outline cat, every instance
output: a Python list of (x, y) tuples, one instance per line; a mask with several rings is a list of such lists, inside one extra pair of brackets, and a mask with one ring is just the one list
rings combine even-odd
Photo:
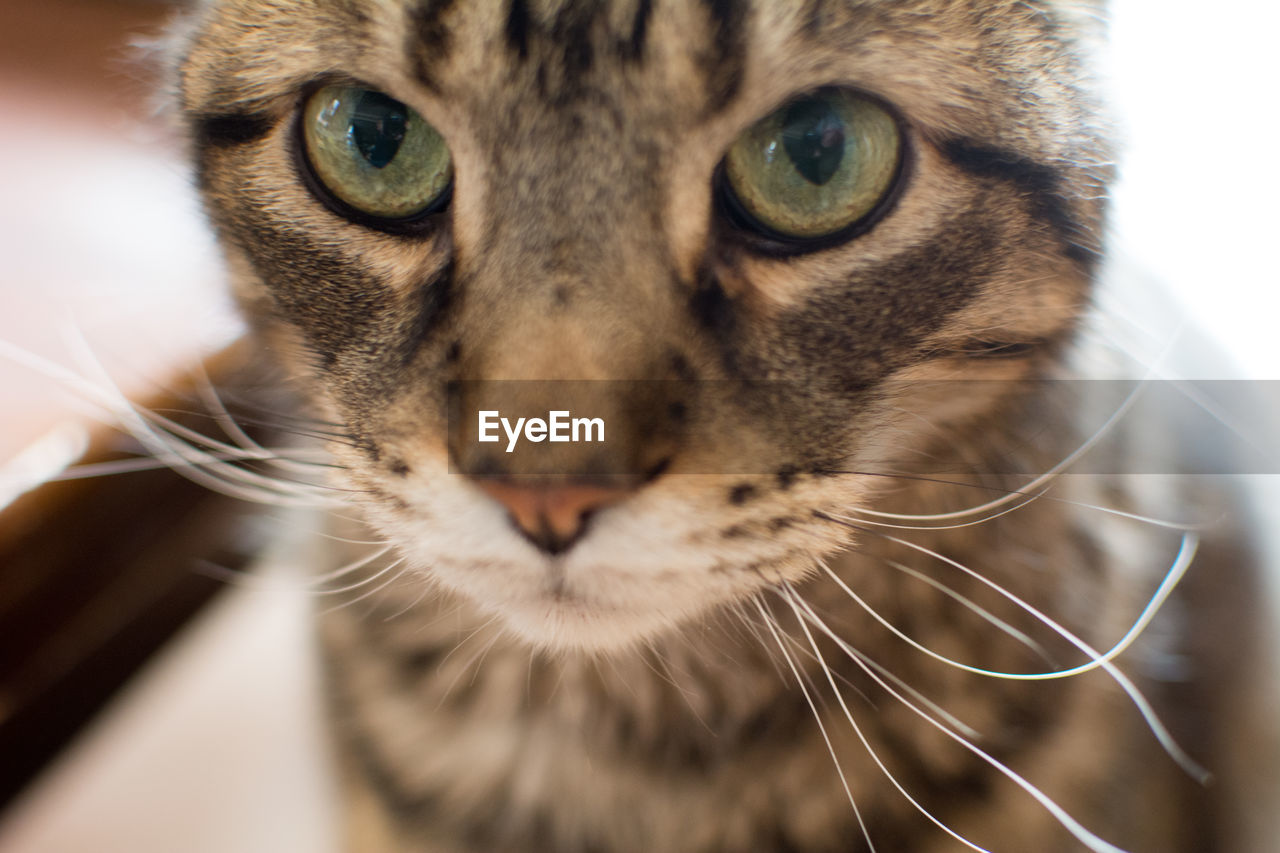
[[(258, 349), (334, 440), (329, 579), (369, 571), (358, 602), (318, 618), (351, 851), (617, 851), (1263, 850), (1268, 840), (1243, 802), (1234, 685), (1248, 680), (1252, 582), (1238, 530), (1200, 531), (1220, 510), (1204, 493), (1124, 475), (1124, 446), (1108, 460), (1115, 477), (1059, 477), (1110, 421), (1056, 400), (1079, 357), (1082, 323), (1104, 264), (1106, 199), (1113, 157), (1088, 63), (1103, 11), (1094, 3), (919, 0), (868, 3), (827, 0), (502, 0), (215, 0), (200, 5), (181, 32), (177, 90), (200, 190)], [(542, 441), (569, 412), (600, 421), (601, 441)], [(1165, 612), (1147, 628), (1147, 602)]]

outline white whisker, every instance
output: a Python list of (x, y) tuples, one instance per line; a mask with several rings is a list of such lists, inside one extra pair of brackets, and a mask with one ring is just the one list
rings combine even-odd
[[(495, 614), (476, 627), (460, 640), (455, 645), (441, 660), (437, 666), (438, 669), (442, 668), (447, 661), (463, 646), (480, 633), (496, 623), (501, 617)], [(460, 612), (460, 608), (455, 607), (452, 612), (455, 615)]]
[[(917, 701), (926, 706), (935, 714), (946, 721), (948, 725), (970, 737), (977, 738), (981, 736), (979, 732), (942, 707), (883, 666), (855, 648), (853, 652), (859, 655), (864, 664), (877, 670), (881, 676), (891, 681)], [(864, 692), (845, 681), (846, 685), (858, 692), (872, 706), (872, 701)], [(812, 658), (812, 653), (805, 649), (806, 654)]]
[(350, 592), (372, 583), (406, 562), (404, 557), (389, 564), (371, 575), (351, 584), (339, 588), (316, 590), (314, 594), (320, 596), (338, 595)]
[(946, 521), (965, 518), (1003, 507), (1023, 494), (1039, 492), (1043, 487), (1051, 486), (1054, 480), (1087, 454), (1135, 405), (1140, 395), (1150, 383), (1158, 365), (1168, 356), (1167, 348), (1152, 364), (1145, 375), (1101, 426), (1074, 450), (1046, 471), (1021, 488), (988, 502), (961, 510), (943, 513), (927, 514), (902, 514), (868, 510), (861, 510), (867, 514), (897, 521)]
[[(163, 469), (169, 467), (165, 462), (149, 456), (104, 462), (74, 465), (47, 479), (46, 482), (56, 482), (76, 480)], [(239, 453), (214, 453), (209, 455), (214, 460), (204, 464), (211, 466), (220, 466), (224, 463), (243, 461), (256, 458), (243, 455)], [(323, 463), (306, 463), (318, 466)]]
[(750, 616), (742, 602), (736, 600), (732, 607), (748, 630), (759, 642), (765, 651), (767, 659), (781, 681), (786, 679), (781, 665), (758, 625)]
[(792, 608), (803, 632), (834, 692), (837, 700), (847, 720), (870, 757), (888, 780), (908, 802), (930, 821), (956, 840), (973, 850), (983, 853), (991, 853), (984, 848), (971, 842), (942, 822), (912, 796), (901, 784), (883, 762), (865, 736), (861, 728), (854, 719), (841, 692), (836, 684), (816, 642), (808, 628), (805, 617), (797, 607), (795, 601), (797, 597), (790, 585), (784, 585), (785, 595), (782, 596)]
[[(1048, 488), (1037, 493), (1024, 494), (1020, 491), (1016, 494), (1023, 495), (1026, 499), (1011, 506), (973, 520), (951, 524), (897, 524), (881, 521), (877, 521), (867, 518), (858, 519), (858, 522), (886, 528), (912, 530), (948, 530), (974, 526), (984, 525), (997, 518), (1017, 511), (1042, 497), (1047, 493)], [(884, 517), (886, 514), (856, 507), (846, 510), (857, 514)], [(919, 519), (927, 516), (918, 516)]]
[[(462, 665), (458, 672), (442, 692), (436, 711), (442, 708), (463, 675), (469, 671), (472, 665), (484, 655), (500, 637), (501, 633), (496, 633), (482, 648)], [(443, 668), (448, 659), (473, 638), (494, 624), (500, 618), (495, 616), (477, 627), (455, 645), (441, 660), (437, 667), (437, 671)]]
[[(1208, 521), (1192, 522), (1168, 520), (1052, 495), (1047, 487), (1036, 494), (1021, 489), (1008, 491), (1005, 497), (1011, 500), (1019, 496), (1029, 498), (1010, 509), (1006, 509), (967, 523), (952, 525), (896, 525), (882, 522), (878, 523), (866, 518), (852, 518), (831, 514), (835, 517), (881, 527), (917, 530), (947, 530), (987, 523), (993, 519), (1026, 506), (1036, 500), (1055, 502), (1180, 532), (1187, 531), (1203, 532), (1221, 524), (1222, 516)], [(893, 518), (903, 520), (928, 520), (946, 515), (888, 513), (861, 507), (847, 509), (847, 511), (879, 518)], [(952, 485), (984, 489), (989, 487), (950, 481), (937, 481)]]
[[(124, 401), (142, 421), (156, 426), (147, 428), (149, 433), (194, 465), (204, 466), (216, 471), (230, 480), (234, 479), (247, 485), (256, 485), (275, 490), (282, 496), (292, 495), (302, 497), (315, 496), (325, 500), (330, 497), (331, 488), (311, 483), (293, 481), (264, 475), (247, 469), (225, 464), (219, 465), (219, 454), (246, 454), (243, 461), (259, 461), (278, 463), (275, 458), (254, 454), (216, 440), (181, 425), (167, 418)], [(131, 430), (132, 434), (142, 442), (144, 438)], [(202, 446), (212, 448), (212, 452), (200, 449)]]
[(874, 853), (875, 849), (866, 825), (858, 808), (839, 760), (817, 707), (794, 661), (786, 649), (772, 618), (757, 595), (753, 600), (769, 632), (772, 636), (798, 683), (818, 725), (821, 734), (838, 774), (869, 850)]
[(421, 588), (417, 596), (407, 604), (382, 619), (384, 623), (390, 622), (401, 617), (412, 610), (425, 599), (425, 598), (432, 590), (431, 584), (425, 580), (420, 584)]
[[(253, 502), (284, 506), (322, 506), (340, 503), (336, 499), (313, 486), (301, 487), (240, 469), (166, 433), (158, 432), (148, 421), (142, 410), (127, 399), (78, 332), (72, 342), (88, 369), (99, 376), (100, 382), (96, 383), (61, 365), (0, 340), (0, 355), (47, 376), (76, 391), (84, 400), (94, 403), (109, 415), (112, 423), (121, 427), (168, 467), (200, 485), (222, 494)], [(240, 448), (224, 445), (229, 451), (240, 452)]]
[(185, 426), (170, 418), (145, 408), (134, 406), (135, 411), (168, 434), (185, 441), (193, 446), (204, 447), (228, 457), (248, 461), (261, 461), (288, 468), (307, 474), (315, 474), (315, 469), (331, 467), (328, 454), (321, 452), (317, 453), (321, 461), (310, 461), (301, 456), (289, 458), (256, 444), (254, 448), (245, 448), (224, 442)]
[(205, 560), (196, 561), (196, 570), (206, 575), (242, 588), (258, 590), (299, 590), (318, 595), (328, 595), (351, 591), (372, 581), (403, 561), (399, 561), (381, 570), (373, 576), (343, 589), (324, 590), (323, 585), (358, 570), (391, 551), (392, 546), (381, 543), (370, 543), (384, 546), (325, 575), (302, 582), (292, 577), (264, 576), (254, 572), (231, 569)]
[[(1130, 679), (1112, 663), (1090, 645), (1038, 609), (1003, 587), (955, 560), (921, 545), (884, 533), (867, 529), (865, 531), (925, 554), (956, 568), (992, 589), (1028, 613), (1075, 646), (1106, 672), (1129, 696), (1151, 731), (1169, 756), (1189, 774), (1203, 784), (1207, 784), (1212, 776), (1188, 755), (1176, 742), (1147, 699)], [(1183, 540), (1183, 547), (1161, 586), (1134, 626), (1139, 631), (1146, 626), (1190, 565), (1199, 541), (1195, 533), (1185, 533)], [(1040, 674), (1031, 679), (1024, 674), (1016, 676), (1027, 681), (1061, 676)], [(1132, 629), (1121, 642), (1126, 647), (1138, 635)]]
[[(1018, 642), (1029, 648), (1048, 661), (1050, 656), (1041, 644), (946, 584), (915, 569), (893, 560), (884, 560), (887, 564), (896, 570), (917, 579), (956, 601)], [(823, 564), (824, 569), (831, 570)]]
[(345, 576), (363, 567), (373, 561), (385, 555), (393, 549), (392, 545), (385, 543), (367, 543), (375, 545), (382, 545), (383, 547), (330, 572), (313, 579), (309, 582), (309, 586), (320, 586)]
[[(935, 728), (980, 758), (990, 766), (1015, 783), (1035, 799), (1066, 829), (1082, 843), (1096, 853), (1126, 853), (1122, 849), (1105, 841), (1082, 825), (1045, 793), (1022, 776), (968, 740), (952, 731), (913, 704), (873, 673), (870, 667), (863, 666), (864, 672), (908, 709)], [(817, 617), (803, 600), (798, 601), (804, 613), (796, 612), (799, 618), (812, 624), (827, 635), (857, 663), (862, 666), (862, 661), (849, 644), (835, 634)], [(779, 596), (787, 597), (782, 591)]]
[[(320, 612), (318, 616), (323, 616), (342, 608), (350, 607), (386, 589), (406, 575), (410, 570), (409, 566), (404, 565), (405, 561), (401, 560), (388, 566), (388, 570), (399, 566), (403, 566), (399, 571), (382, 583), (366, 591), (360, 595), (348, 601), (343, 602)], [(378, 575), (368, 579), (366, 583), (372, 582)]]
[(196, 385), (196, 391), (205, 405), (211, 412), (216, 422), (237, 445), (246, 450), (254, 450), (266, 452), (264, 448), (243, 430), (225, 406), (202, 361), (198, 361), (195, 368), (199, 373), (199, 381)]

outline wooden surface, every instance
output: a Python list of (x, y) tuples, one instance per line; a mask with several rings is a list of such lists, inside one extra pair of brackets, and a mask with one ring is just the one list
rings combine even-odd
[[(203, 561), (230, 570), (242, 570), (262, 543), (253, 538), (237, 504), (163, 469), (106, 478), (54, 484), (27, 495), (0, 514), (0, 619), (5, 635), (0, 657), (0, 808), (16, 795), (129, 678), (137, 668), (223, 585), (198, 569)], [(102, 446), (91, 458), (108, 459), (120, 456)]]

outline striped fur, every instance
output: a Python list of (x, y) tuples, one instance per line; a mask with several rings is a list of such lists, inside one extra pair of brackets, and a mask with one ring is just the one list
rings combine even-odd
[[(937, 470), (1046, 470), (1067, 446), (1014, 447), (1010, 436), (1042, 435), (1043, 407), (993, 384), (922, 386), (921, 380), (1014, 380), (1058, 371), (1086, 305), (1100, 258), (1109, 157), (1085, 66), (1098, 23), (1089, 5), (1043, 0), (624, 0), (614, 3), (567, 0), (216, 0), (197, 10), (184, 49), (179, 85), (207, 210), (226, 247), (236, 293), (262, 343), (321, 415), (342, 425), (341, 479), (374, 532), (393, 542), (408, 571), (374, 598), (322, 619), (337, 738), (350, 791), (352, 851), (680, 853), (865, 850), (864, 836), (823, 738), (829, 735), (870, 838), (881, 851), (942, 851), (958, 845), (911, 806), (866, 757), (781, 591), (795, 589), (866, 655), (981, 733), (980, 747), (1030, 777), (1095, 834), (1133, 850), (1225, 850), (1213, 801), (1161, 752), (1119, 690), (1097, 674), (1060, 683), (1009, 684), (964, 675), (915, 653), (866, 618), (817, 560), (917, 642), (989, 668), (1025, 672), (1046, 662), (931, 586), (892, 567), (920, 556), (848, 517), (857, 510), (933, 513), (973, 505), (974, 487), (935, 482)], [(614, 381), (603, 401), (624, 443), (652, 474), (647, 485), (596, 515), (572, 549), (549, 556), (521, 537), (497, 503), (450, 467), (445, 383), (470, 379)], [(738, 134), (798, 94), (833, 85), (853, 87), (889, 105), (905, 130), (903, 178), (890, 210), (863, 235), (810, 251), (792, 252), (736, 228), (716, 203), (717, 165)], [(1123, 632), (1162, 571), (1167, 539), (1045, 499), (985, 524), (913, 535), (914, 543), (969, 564), (1103, 648)], [(449, 142), (457, 178), (449, 208), (413, 234), (387, 234), (335, 215), (299, 180), (296, 113), (306, 91), (330, 79), (356, 80), (416, 108)], [(1079, 850), (1081, 844), (1028, 794), (901, 706), (829, 637), (814, 638), (879, 757), (933, 816), (974, 842), (998, 850)], [(945, 582), (1033, 638), (1050, 661), (1072, 660), (1073, 649), (979, 581), (953, 574)], [(1177, 685), (1147, 684), (1191, 749), (1213, 753), (1205, 696)], [(768, 633), (766, 612), (796, 644), (782, 644), (821, 702), (813, 712)], [(674, 397), (636, 414), (634, 381), (670, 383)], [(1080, 486), (1080, 500), (1127, 508), (1128, 497)], [(585, 473), (593, 462), (569, 451), (557, 461)], [(1180, 653), (1168, 631), (1146, 655)], [(506, 467), (508, 476), (539, 472), (524, 456)], [(1013, 487), (1020, 479), (986, 478), (984, 488)]]

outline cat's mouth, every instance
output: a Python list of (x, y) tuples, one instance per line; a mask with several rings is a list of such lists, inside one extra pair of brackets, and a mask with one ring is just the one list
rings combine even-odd
[[(728, 485), (705, 478), (663, 479), (629, 491), (580, 482), (537, 489), (495, 481), (506, 489), (481, 487), (483, 479), (439, 479), (420, 489), (406, 490), (405, 508), (379, 504), (371, 519), (406, 560), (438, 585), (531, 646), (563, 652), (604, 653), (628, 649), (707, 620), (776, 583), (809, 575), (815, 554), (828, 553), (844, 544), (832, 529), (762, 500), (725, 520), (722, 509)], [(784, 516), (789, 524), (772, 523)]]

